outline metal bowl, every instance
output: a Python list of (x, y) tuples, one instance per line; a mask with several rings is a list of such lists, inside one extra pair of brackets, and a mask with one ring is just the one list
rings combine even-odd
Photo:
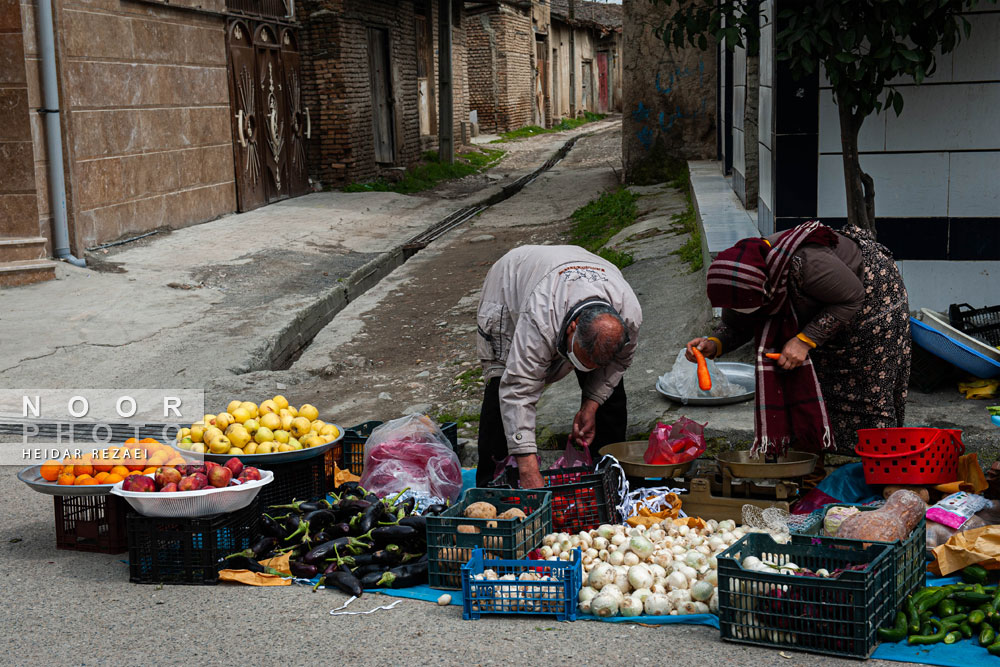
[(743, 393), (725, 397), (684, 397), (671, 393), (665, 388), (662, 377), (658, 378), (656, 385), (656, 390), (673, 401), (687, 405), (698, 406), (717, 406), (737, 403), (753, 399), (755, 392), (755, 384), (754, 365), (736, 362), (719, 362), (715, 364), (731, 383), (744, 389)]
[[(334, 440), (320, 446), (285, 452), (278, 452), (267, 454), (245, 454), (237, 456), (244, 464), (264, 468), (269, 464), (285, 463), (309, 459), (322, 455), (342, 441), (345, 432), (338, 425), (339, 436)], [(233, 455), (205, 453), (203, 456), (205, 460), (223, 464), (234, 456)], [(184, 454), (192, 454), (183, 450), (177, 450)]]
[(101, 484), (76, 486), (62, 485), (44, 480), (40, 474), (41, 465), (34, 465), (23, 469), (17, 473), (17, 478), (39, 493), (54, 496), (96, 496), (109, 494), (113, 484)]
[(610, 455), (616, 458), (621, 465), (626, 475), (644, 478), (669, 478), (682, 477), (691, 467), (694, 461), (676, 465), (645, 464), (643, 457), (649, 445), (648, 441), (627, 441), (609, 444), (601, 448), (599, 453), (603, 456)]
[(767, 461), (762, 457), (751, 457), (749, 450), (722, 452), (715, 457), (721, 470), (729, 469), (732, 478), (753, 479), (784, 479), (802, 477), (811, 473), (816, 465), (818, 458), (817, 454), (795, 451), (789, 451), (784, 455), (779, 457), (774, 461)]

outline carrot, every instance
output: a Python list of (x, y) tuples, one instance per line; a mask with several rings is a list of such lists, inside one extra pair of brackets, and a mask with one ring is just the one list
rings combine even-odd
[(781, 354), (779, 353), (765, 353), (765, 357), (769, 359), (776, 360), (780, 359)]
[(712, 382), (704, 355), (696, 347), (692, 347), (692, 352), (695, 357), (697, 365), (697, 372), (699, 388), (704, 391), (709, 391), (712, 387)]

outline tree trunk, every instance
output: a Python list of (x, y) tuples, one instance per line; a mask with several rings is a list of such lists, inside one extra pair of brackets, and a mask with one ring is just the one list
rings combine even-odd
[(864, 117), (855, 113), (846, 105), (837, 103), (840, 122), (842, 153), (846, 190), (847, 223), (870, 231), (875, 235), (875, 223), (874, 204), (875, 192), (873, 179), (861, 169), (858, 150), (858, 136)]

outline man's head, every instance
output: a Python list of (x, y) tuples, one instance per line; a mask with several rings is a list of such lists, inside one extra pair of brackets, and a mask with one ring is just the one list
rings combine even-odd
[(567, 328), (567, 351), (572, 353), (587, 369), (591, 370), (606, 366), (619, 354), (629, 340), (625, 324), (618, 312), (608, 304), (599, 303), (584, 308)]

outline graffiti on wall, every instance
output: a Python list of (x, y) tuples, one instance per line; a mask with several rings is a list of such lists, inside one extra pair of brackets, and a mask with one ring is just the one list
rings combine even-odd
[[(635, 132), (638, 140), (647, 151), (652, 147), (657, 131), (664, 133), (671, 131), (679, 122), (685, 119), (693, 120), (707, 113), (707, 96), (702, 96), (700, 105), (685, 111), (680, 104), (673, 103), (673, 111), (667, 111), (671, 106), (669, 98), (673, 95), (675, 87), (684, 79), (697, 76), (697, 88), (704, 88), (705, 63), (700, 59), (695, 72), (689, 67), (680, 68), (673, 62), (661, 61), (656, 70), (654, 83), (658, 98), (650, 107), (640, 100), (631, 114), (632, 118), (642, 126)], [(657, 108), (662, 109), (656, 113)]]

